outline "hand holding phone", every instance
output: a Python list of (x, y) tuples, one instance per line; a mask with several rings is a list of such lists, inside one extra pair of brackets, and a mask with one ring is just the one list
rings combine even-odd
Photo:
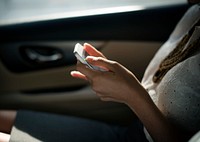
[(101, 71), (107, 71), (99, 67), (89, 64), (86, 60), (86, 58), (89, 54), (86, 52), (81, 44), (77, 43), (75, 46), (74, 51), (73, 52), (77, 59), (78, 60), (82, 63), (86, 65), (91, 69)]

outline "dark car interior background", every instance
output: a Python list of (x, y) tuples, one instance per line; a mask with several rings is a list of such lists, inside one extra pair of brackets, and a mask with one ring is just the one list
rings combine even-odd
[[(0, 105), (0, 109), (25, 109), (85, 117), (114, 123), (125, 124), (129, 123), (134, 116), (132, 112), (129, 108), (122, 104), (110, 102), (102, 102), (89, 87), (88, 82), (81, 80), (70, 77), (70, 71), (76, 69), (76, 59), (73, 53), (74, 44), (88, 42), (104, 53), (107, 58), (118, 61), (130, 70), (141, 80), (145, 69), (155, 53), (159, 48), (167, 39), (177, 23), (189, 6), (185, 1), (183, 3), (152, 7), (115, 13), (109, 13), (69, 17), (65, 16), (54, 18), (39, 19), (20, 21), (4, 21), (0, 18)], [(1, 15), (5, 14), (1, 12)]]

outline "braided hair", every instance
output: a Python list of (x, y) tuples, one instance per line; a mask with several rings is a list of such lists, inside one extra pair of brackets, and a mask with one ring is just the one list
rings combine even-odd
[(185, 48), (186, 45), (191, 36), (194, 31), (196, 26), (200, 25), (200, 19), (190, 30), (182, 39), (178, 44), (176, 48), (162, 61), (160, 65), (158, 70), (156, 72), (153, 77), (153, 82), (157, 83), (157, 82), (161, 81), (164, 76), (170, 69), (176, 65), (189, 57), (196, 51), (197, 51), (200, 46), (200, 37), (198, 38), (193, 42)]

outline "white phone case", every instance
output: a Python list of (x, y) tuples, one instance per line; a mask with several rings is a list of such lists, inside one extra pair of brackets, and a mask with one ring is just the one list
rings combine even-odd
[(78, 60), (82, 63), (86, 65), (90, 68), (94, 70), (105, 71), (105, 70), (99, 67), (95, 66), (94, 66), (90, 64), (85, 60), (88, 55), (88, 53), (86, 52), (81, 44), (77, 43), (75, 46), (74, 51), (73, 52), (77, 59)]

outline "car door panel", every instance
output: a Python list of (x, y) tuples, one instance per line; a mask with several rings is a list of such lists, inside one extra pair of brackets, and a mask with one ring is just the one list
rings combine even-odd
[[(189, 5), (183, 4), (171, 6), (151, 8), (137, 11), (102, 15), (55, 19), (4, 25), (0, 25), (1, 38), (0, 41), (0, 104), (0, 109), (27, 109), (74, 115), (79, 116), (120, 123), (129, 122), (134, 116), (131, 110), (121, 103), (102, 102), (89, 87), (87, 82), (79, 79), (75, 79), (70, 76), (70, 71), (76, 69), (76, 60), (72, 53), (74, 46), (77, 42), (83, 43), (86, 42), (90, 43), (96, 47), (109, 59), (118, 61), (133, 72), (140, 81), (146, 68), (155, 53), (167, 38), (182, 15), (187, 9)], [(45, 57), (45, 61), (54, 53), (61, 52), (65, 58), (59, 62), (58, 61), (49, 63), (43, 62), (39, 65), (35, 62), (30, 62), (22, 49), (30, 48)], [(49, 48), (56, 51), (47, 51)]]
[[(1, 91), (24, 91), (38, 89), (46, 88), (44, 89), (53, 88), (61, 88), (66, 87), (70, 88), (76, 86), (84, 85), (85, 81), (75, 79), (70, 76), (70, 71), (75, 69), (75, 62), (73, 65), (69, 65), (65, 64), (64, 67), (56, 67), (48, 69), (42, 69), (34, 71), (26, 71), (26, 70), (22, 73), (16, 72), (8, 69), (1, 63), (1, 79), (6, 81), (1, 81), (1, 88), (0, 86)], [(149, 61), (153, 55), (162, 43), (154, 42), (151, 43), (147, 42), (120, 41), (98, 42), (93, 42), (89, 42), (96, 47), (104, 54), (110, 59), (115, 60), (121, 63), (135, 73), (140, 80)], [(76, 42), (51, 42), (49, 43), (37, 43), (40, 45), (53, 45), (55, 44), (60, 47), (63, 46), (63, 48), (72, 48), (71, 53), (72, 55), (73, 48)], [(145, 54), (145, 59), (137, 60), (141, 58), (137, 57), (141, 54)], [(19, 68), (14, 63), (13, 66), (16, 68)], [(133, 53), (140, 53), (136, 54), (133, 58)], [(140, 66), (137, 67), (138, 62), (140, 62)], [(19, 81), (21, 83), (15, 83)]]

